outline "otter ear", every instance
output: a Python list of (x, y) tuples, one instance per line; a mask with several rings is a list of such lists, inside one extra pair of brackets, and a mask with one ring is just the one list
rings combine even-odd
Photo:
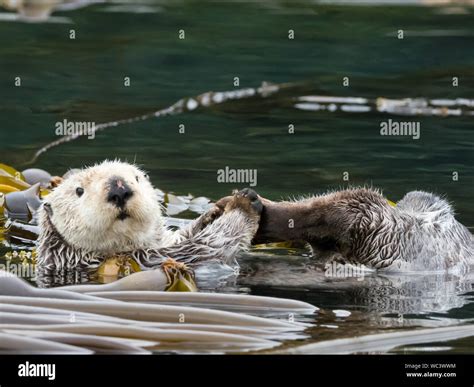
[(47, 214), (51, 217), (53, 215), (53, 211), (51, 206), (50, 203), (45, 202), (44, 204), (43, 202), (43, 207)]

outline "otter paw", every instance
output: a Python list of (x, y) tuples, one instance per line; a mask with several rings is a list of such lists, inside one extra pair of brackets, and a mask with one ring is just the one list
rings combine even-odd
[(250, 214), (260, 215), (263, 209), (263, 205), (257, 193), (253, 190), (249, 188), (246, 188), (242, 190), (234, 193), (231, 200), (226, 204), (225, 211), (230, 211), (230, 210), (238, 208)]
[(212, 223), (224, 213), (224, 209), (216, 205), (214, 207), (210, 209), (207, 213), (204, 214), (201, 220), (201, 229), (206, 227), (210, 224)]

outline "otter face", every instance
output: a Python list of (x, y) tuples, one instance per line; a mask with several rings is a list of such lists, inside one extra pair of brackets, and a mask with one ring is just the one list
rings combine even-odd
[(46, 197), (43, 211), (45, 216), (49, 216), (51, 222), (67, 243), (76, 248), (92, 251), (107, 253), (113, 253), (141, 248), (152, 247), (153, 241), (157, 241), (163, 228), (160, 207), (157, 196), (146, 174), (136, 166), (116, 161), (106, 161), (98, 165), (81, 170), (67, 177), (51, 194)]

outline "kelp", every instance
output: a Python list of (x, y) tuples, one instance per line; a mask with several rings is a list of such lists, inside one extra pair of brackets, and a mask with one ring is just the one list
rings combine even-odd
[(42, 197), (50, 193), (49, 187), (46, 180), (52, 176), (47, 172), (39, 169), (32, 169), (21, 172), (12, 167), (5, 164), (0, 164), (0, 231), (3, 235), (2, 229), (6, 219), (23, 221), (27, 223), (32, 221), (37, 210), (41, 204)]
[(151, 352), (141, 348), (144, 346), (150, 346), (157, 345), (153, 342), (146, 342), (142, 340), (128, 339), (113, 337), (104, 337), (95, 335), (59, 332), (55, 332), (36, 330), (14, 329), (6, 329), (4, 332), (11, 335), (20, 335), (23, 337), (27, 337), (39, 339), (54, 343), (70, 345), (92, 351), (96, 354), (106, 354), (110, 353), (117, 354), (151, 354)]
[[(171, 292), (196, 292), (197, 290), (193, 271), (183, 263), (177, 262), (169, 257), (161, 266), (148, 274), (142, 274), (140, 278), (147, 276), (155, 277), (159, 280), (151, 287)], [(97, 276), (100, 283), (109, 284), (115, 281), (118, 282), (111, 286), (120, 291), (125, 286), (127, 289), (135, 283), (134, 278), (130, 278), (125, 281), (117, 281), (119, 279), (142, 271), (138, 263), (132, 257), (125, 255), (116, 255), (116, 256), (108, 258), (99, 267), (97, 271)], [(78, 287), (66, 287), (70, 290), (74, 290), (79, 291)], [(157, 274), (155, 271), (160, 271), (165, 275)], [(149, 282), (144, 281), (140, 287)]]
[(44, 170), (36, 168), (31, 168), (23, 171), (22, 174), (25, 181), (31, 185), (38, 183), (40, 183), (42, 188), (50, 188), (53, 182), (58, 179), (58, 177), (54, 177), (48, 172)]
[(104, 291), (100, 292), (91, 292), (86, 294), (103, 298), (129, 302), (152, 303), (156, 303), (173, 305), (177, 304), (210, 308), (217, 308), (221, 310), (228, 310), (249, 311), (263, 313), (271, 312), (272, 314), (281, 313), (288, 313), (311, 314), (319, 310), (317, 307), (301, 301), (253, 295), (237, 294), (206, 293), (202, 292), (196, 293), (185, 293), (173, 294), (161, 292), (145, 291)]
[(412, 330), (369, 335), (342, 339), (330, 340), (317, 343), (308, 344), (279, 351), (279, 353), (296, 354), (343, 354), (370, 353), (379, 352), (384, 353), (395, 348), (414, 344), (439, 342), (455, 340), (467, 337), (474, 337), (474, 325), (471, 324), (467, 325), (461, 325), (428, 329), (418, 329)]
[[(4, 176), (6, 175), (0, 175), (0, 184), (4, 186), (9, 187), (15, 191), (28, 189), (31, 185), (22, 180), (10, 175)], [(8, 190), (8, 188), (3, 188), (6, 190)], [(4, 192), (3, 190), (1, 191)]]
[(36, 354), (40, 353), (45, 355), (48, 354), (93, 354), (93, 351), (76, 346), (60, 343), (53, 342), (49, 340), (45, 340), (31, 337), (25, 337), (20, 334), (15, 335), (8, 333), (4, 333), (0, 332), (0, 354)]
[[(305, 82), (292, 82), (276, 84), (263, 81), (260, 87), (244, 88), (218, 92), (208, 91), (196, 96), (183, 97), (170, 106), (138, 116), (95, 125), (93, 129), (94, 135), (101, 131), (119, 126), (167, 116), (182, 114), (203, 109), (216, 108), (232, 101), (247, 100), (259, 101), (273, 97), (278, 98), (279, 102), (299, 110), (337, 114), (366, 114), (370, 112), (376, 114), (399, 114), (409, 116), (437, 116), (441, 117), (462, 115), (473, 116), (473, 100), (464, 98), (448, 99), (407, 98), (391, 99), (380, 97), (373, 98), (332, 96), (324, 95), (300, 95), (305, 88)], [(72, 134), (54, 140), (37, 150), (28, 164), (32, 164), (44, 153), (55, 147), (76, 140), (82, 136)]]
[(194, 197), (191, 194), (178, 196), (171, 193), (166, 193), (159, 197), (165, 206), (167, 215), (175, 215), (189, 210), (189, 211), (201, 214), (205, 212), (211, 208), (213, 204), (208, 198), (204, 197)]
[[(13, 220), (7, 219), (3, 224), (3, 229), (4, 230), (0, 229), (0, 242), (4, 237), (14, 238), (24, 243), (24, 244), (33, 245), (39, 234), (39, 227), (31, 223), (27, 223), (17, 220)], [(14, 253), (15, 250), (10, 253)]]
[(161, 265), (161, 269), (165, 274), (168, 281), (165, 290), (171, 292), (196, 292), (197, 288), (193, 271), (188, 267), (184, 263), (175, 261), (174, 259), (169, 258)]
[(8, 304), (32, 306), (46, 307), (69, 310), (73, 312), (77, 311), (82, 312), (97, 313), (109, 316), (146, 321), (174, 323), (185, 322), (199, 324), (237, 325), (240, 326), (278, 328), (294, 329), (298, 328), (307, 327), (305, 324), (273, 319), (259, 317), (218, 310), (214, 310), (203, 308), (158, 304), (129, 303), (111, 300), (100, 299), (88, 300), (58, 299), (39, 297), (32, 297), (0, 296), (0, 304)]
[(14, 168), (8, 165), (1, 163), (0, 164), (0, 176), (9, 176), (13, 177), (18, 180), (23, 180), (21, 181), (26, 182), (26, 180), (22, 172), (20, 172)]
[(107, 258), (99, 267), (96, 274), (100, 283), (108, 283), (116, 280), (124, 276), (130, 275), (130, 274), (141, 271), (140, 267), (137, 263), (132, 257), (125, 255), (115, 255), (115, 256)]
[[(0, 184), (0, 193), (5, 194), (7, 194), (11, 192), (16, 192), (20, 191), (20, 189), (11, 185), (5, 184)], [(4, 196), (3, 197), (4, 199)]]
[[(24, 305), (62, 309), (94, 313), (118, 317), (133, 318), (144, 321), (179, 322), (181, 312), (186, 315), (186, 323), (208, 323), (217, 322), (221, 324), (232, 324), (258, 326), (294, 327), (301, 324), (277, 320), (270, 320), (227, 312), (197, 308), (180, 305), (151, 304), (132, 302), (126, 302), (73, 292), (74, 288), (81, 290), (94, 285), (79, 285), (67, 288), (41, 289), (35, 288), (26, 282), (3, 271), (0, 271), (0, 303), (14, 305)], [(287, 306), (288, 313), (297, 313), (296, 304), (300, 309), (304, 304), (307, 310), (315, 311), (316, 308), (298, 301), (284, 300), (278, 301), (274, 299), (263, 297), (253, 300), (252, 296), (231, 295), (227, 297), (227, 303), (231, 302), (245, 304), (251, 306), (253, 302), (260, 307), (266, 303), (269, 309), (278, 303)], [(200, 298), (201, 302), (206, 298), (210, 299), (214, 298), (221, 303), (225, 296), (208, 292), (205, 296), (191, 295), (183, 296), (178, 293), (167, 293), (166, 299), (170, 300), (175, 297), (182, 300), (186, 298)], [(151, 272), (141, 272), (121, 280), (126, 280), (138, 275), (142, 275)], [(109, 285), (99, 285), (95, 288), (105, 288)]]
[[(101, 314), (81, 312), (76, 312), (72, 315), (70, 311), (50, 308), (20, 305), (14, 305), (2, 304), (1, 308), (4, 318), (2, 322), (6, 324), (62, 324), (66, 321), (71, 323), (86, 324), (90, 322), (106, 322), (120, 324), (153, 328), (170, 329), (179, 329), (194, 330), (230, 333), (281, 340), (300, 339), (307, 336), (302, 333), (302, 328), (289, 330), (285, 328), (265, 327), (254, 327), (229, 325), (211, 324), (197, 324), (182, 322), (178, 324), (174, 323), (168, 323), (144, 321), (107, 316)], [(209, 301), (208, 305), (212, 305), (212, 300), (215, 294), (210, 294), (207, 298)], [(255, 310), (251, 313), (259, 314), (259, 310)], [(170, 293), (175, 295), (181, 293)]]
[[(32, 343), (28, 353), (83, 353), (151, 353), (172, 351), (181, 353), (192, 352), (229, 353), (266, 350), (279, 346), (281, 341), (305, 338), (304, 330), (310, 325), (301, 323), (200, 307), (185, 306), (184, 294), (191, 298), (198, 296), (200, 304), (207, 303), (209, 307), (215, 299), (214, 308), (232, 302), (250, 307), (248, 311), (254, 314), (260, 313), (258, 308), (251, 309), (252, 305), (266, 305), (268, 309), (275, 305), (295, 306), (291, 300), (280, 300), (264, 297), (253, 300), (252, 296), (231, 295), (224, 301), (227, 295), (216, 294), (147, 292), (148, 297), (158, 300), (162, 294), (175, 305), (156, 303), (151, 305), (143, 302), (114, 300), (94, 295), (77, 293), (60, 289), (38, 289), (17, 278), (0, 271), (0, 308), (2, 315), (0, 322), (0, 335), (5, 334), (10, 338), (0, 344), (0, 353), (23, 353), (28, 347), (26, 343)], [(288, 309), (287, 313), (297, 313), (304, 304), (296, 301), (300, 309)], [(22, 337), (40, 340), (18, 340)], [(94, 345), (94, 336), (99, 340)], [(311, 310), (309, 304), (305, 311)]]
[(4, 207), (6, 211), (6, 214), (9, 219), (14, 219), (26, 222), (30, 222), (39, 208), (41, 204), (40, 187), (40, 183), (37, 183), (22, 191), (12, 192), (5, 195), (5, 200)]
[(4, 255), (6, 262), (20, 263), (24, 265), (35, 265), (36, 263), (37, 255), (36, 250), (29, 251), (27, 250), (16, 250), (8, 252)]

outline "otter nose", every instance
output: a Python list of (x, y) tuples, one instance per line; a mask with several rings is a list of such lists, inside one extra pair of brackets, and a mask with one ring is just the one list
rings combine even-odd
[(133, 195), (133, 192), (127, 184), (121, 179), (117, 179), (110, 180), (110, 186), (107, 199), (116, 206), (121, 208), (124, 207), (129, 198)]

